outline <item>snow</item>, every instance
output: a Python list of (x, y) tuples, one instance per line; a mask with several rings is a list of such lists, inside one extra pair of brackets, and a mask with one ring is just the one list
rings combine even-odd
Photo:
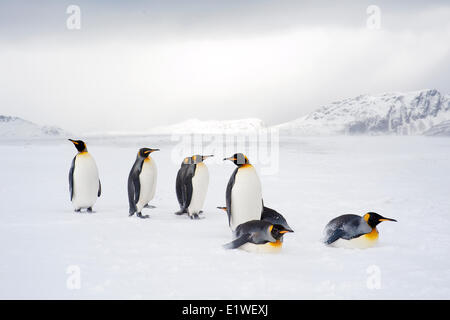
[[(450, 299), (450, 205), (448, 196), (450, 187), (450, 139), (438, 137), (369, 137), (285, 138), (280, 145), (280, 166), (277, 174), (260, 176), (265, 204), (283, 214), (296, 233), (286, 235), (282, 251), (278, 254), (254, 254), (238, 250), (226, 250), (221, 247), (231, 239), (226, 215), (215, 206), (225, 205), (225, 187), (235, 165), (213, 158), (206, 161), (210, 174), (210, 185), (204, 208), (204, 219), (196, 221), (174, 215), (178, 208), (174, 183), (180, 161), (172, 160), (171, 150), (175, 143), (151, 137), (86, 139), (88, 149), (97, 162), (102, 183), (102, 195), (94, 207), (95, 213), (74, 213), (69, 199), (67, 174), (75, 151), (72, 144), (63, 140), (0, 143), (1, 190), (0, 213), (0, 298), (123, 299), (334, 299), (338, 298), (369, 299)], [(376, 247), (364, 250), (325, 247), (321, 242), (323, 228), (332, 218), (345, 213), (362, 214), (371, 210), (399, 221), (379, 224), (380, 240)], [(143, 210), (151, 218), (144, 220), (128, 216), (126, 181), (138, 149), (144, 146), (162, 149), (152, 155), (157, 164), (159, 180), (153, 205), (158, 208)], [(77, 290), (68, 289), (66, 283), (70, 275), (66, 272), (74, 266), (81, 271), (81, 287)], [(380, 289), (370, 289), (367, 284), (374, 269), (380, 272)], [(258, 161), (250, 159), (257, 169), (261, 167)]]

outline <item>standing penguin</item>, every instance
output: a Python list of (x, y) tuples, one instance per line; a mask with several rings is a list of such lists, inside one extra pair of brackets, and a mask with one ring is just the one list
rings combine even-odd
[(181, 209), (174, 214), (180, 215), (187, 212), (191, 219), (198, 219), (205, 200), (209, 182), (209, 174), (208, 169), (203, 162), (206, 159), (214, 155), (193, 155), (195, 156), (185, 158), (182, 163), (177, 175), (176, 182), (176, 192), (180, 208)]
[(70, 141), (74, 144), (78, 152), (76, 156), (73, 159), (69, 173), (69, 186), (70, 198), (73, 204), (75, 211), (79, 212), (83, 209), (87, 209), (88, 212), (92, 212), (92, 208), (98, 198), (101, 194), (101, 184), (99, 178), (98, 169), (95, 160), (87, 151), (86, 145), (83, 141), (68, 139)]
[(255, 168), (250, 164), (247, 157), (243, 153), (238, 153), (228, 158), (224, 158), (224, 160), (229, 160), (235, 163), (237, 167), (230, 177), (226, 191), (226, 205), (230, 228), (235, 231), (236, 227), (241, 224), (251, 220), (260, 220), (263, 208), (262, 193), (261, 184)]
[(142, 209), (147, 206), (149, 202), (153, 199), (155, 193), (157, 178), (157, 170), (155, 162), (149, 155), (155, 151), (159, 151), (159, 149), (141, 148), (138, 153), (134, 164), (129, 174), (128, 181), (129, 214), (131, 216), (137, 213), (137, 216), (141, 218), (148, 218), (148, 215), (143, 216), (141, 213)]

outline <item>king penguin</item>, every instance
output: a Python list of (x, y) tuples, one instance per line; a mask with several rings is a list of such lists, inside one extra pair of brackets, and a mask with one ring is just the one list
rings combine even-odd
[(98, 169), (94, 158), (88, 153), (86, 145), (82, 140), (77, 140), (67, 139), (74, 144), (78, 152), (73, 159), (69, 172), (69, 186), (70, 198), (73, 204), (75, 211), (79, 212), (83, 209), (87, 209), (88, 212), (92, 212), (92, 208), (98, 198), (101, 194), (101, 184), (99, 178)]
[[(250, 252), (269, 253), (273, 253), (278, 252), (281, 250), (283, 242), (283, 233), (290, 232), (295, 232), (288, 224), (285, 218), (280, 213), (273, 209), (263, 206), (263, 212), (261, 216), (261, 221), (267, 222), (273, 225), (277, 225), (279, 230), (287, 231), (282, 233), (280, 237), (278, 237), (276, 242), (270, 242), (259, 244), (249, 241), (249, 243), (241, 246), (239, 248)], [(216, 207), (226, 212), (228, 208), (224, 207)], [(237, 227), (237, 229), (242, 227), (245, 223)], [(236, 231), (233, 235), (236, 237)]]
[[(234, 240), (223, 246), (227, 249), (233, 249), (240, 248), (245, 250), (245, 246), (253, 244), (253, 248), (260, 248), (265, 252), (269, 252), (268, 248), (274, 248), (273, 251), (278, 251), (277, 249), (281, 248), (281, 239), (285, 233), (292, 232), (292, 231), (285, 229), (282, 225), (274, 224), (264, 220), (251, 220), (239, 225), (234, 232)], [(255, 251), (254, 249), (250, 251)]]
[(360, 248), (360, 249), (372, 247), (377, 243), (379, 234), (376, 226), (383, 221), (392, 221), (396, 222), (396, 220), (390, 218), (386, 218), (374, 212), (369, 212), (362, 216), (351, 214), (342, 215), (331, 220), (326, 226), (324, 232), (325, 236), (324, 241), (325, 244), (335, 247), (354, 248)]
[(209, 180), (209, 174), (207, 166), (202, 162), (206, 159), (214, 155), (195, 155), (191, 157), (185, 157), (177, 174), (176, 183), (176, 188), (177, 198), (181, 209), (175, 213), (178, 215), (185, 213), (192, 219), (198, 219), (202, 209), (208, 188)]
[(134, 164), (131, 169), (128, 179), (129, 216), (133, 216), (135, 212), (139, 218), (148, 218), (148, 215), (142, 215), (141, 211), (144, 207), (148, 207), (148, 203), (153, 199), (155, 193), (157, 178), (157, 168), (154, 160), (150, 156), (151, 153), (160, 149), (141, 148), (138, 153)]
[(243, 153), (238, 153), (228, 158), (224, 158), (224, 160), (229, 160), (236, 164), (237, 166), (230, 178), (226, 190), (226, 205), (230, 229), (234, 232), (237, 226), (248, 221), (255, 220), (260, 220), (263, 208), (262, 191), (260, 180), (254, 167), (249, 162), (248, 158)]
[[(283, 228), (289, 231), (290, 232), (294, 232), (292, 228), (291, 228), (282, 214), (271, 208), (264, 206), (263, 207), (263, 211), (261, 216), (261, 220), (267, 221), (273, 224), (277, 224), (283, 226)], [(227, 208), (218, 206), (217, 208), (227, 212)]]

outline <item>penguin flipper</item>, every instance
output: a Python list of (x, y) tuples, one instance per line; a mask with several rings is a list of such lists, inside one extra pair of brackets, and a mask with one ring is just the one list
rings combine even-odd
[(136, 205), (139, 199), (140, 191), (140, 189), (139, 174), (136, 174), (132, 171), (129, 176), (128, 183), (128, 189), (129, 207), (129, 211), (130, 215), (134, 214), (137, 210), (137, 209)]
[(236, 168), (232, 174), (227, 185), (226, 192), (226, 201), (227, 213), (228, 217), (229, 225), (231, 225), (231, 199), (232, 189), (234, 185), (235, 181), (235, 178), (238, 171), (238, 168)]
[(185, 170), (185, 166), (182, 166), (179, 170), (177, 174), (176, 181), (176, 192), (178, 203), (179, 201), (180, 208), (183, 207), (183, 203), (184, 203), (183, 199), (183, 195), (182, 188), (183, 190), (182, 179), (183, 173)]
[(196, 164), (193, 164), (188, 166), (187, 169), (185, 173), (183, 189), (183, 211), (186, 212), (191, 202), (192, 198), (193, 191), (192, 178), (193, 178), (195, 174)]
[(329, 235), (328, 236), (324, 242), (325, 242), (325, 244), (329, 245), (333, 243), (344, 236), (345, 236), (345, 231), (341, 229), (336, 229)]
[(98, 193), (98, 197), (102, 196), (101, 195), (101, 183), (99, 178), (99, 184)]
[(69, 171), (69, 188), (70, 198), (71, 202), (73, 198), (73, 190), (74, 192), (73, 183), (73, 177), (75, 166), (75, 162), (76, 156), (75, 156), (72, 161), (70, 170)]
[(249, 233), (247, 233), (240, 236), (240, 237), (228, 243), (223, 246), (226, 249), (234, 249), (238, 248), (243, 245), (249, 242), (251, 238), (251, 234)]

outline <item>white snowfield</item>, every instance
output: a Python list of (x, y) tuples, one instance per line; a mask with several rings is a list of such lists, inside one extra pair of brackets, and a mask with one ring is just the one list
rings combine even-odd
[[(225, 205), (225, 187), (235, 166), (230, 162), (205, 161), (210, 173), (210, 185), (204, 208), (204, 219), (194, 220), (173, 214), (179, 209), (175, 193), (175, 179), (180, 162), (171, 161), (171, 143), (149, 137), (137, 139), (112, 139), (86, 140), (88, 149), (97, 162), (102, 184), (102, 195), (94, 207), (94, 213), (74, 213), (69, 199), (68, 170), (76, 150), (69, 141), (4, 143), (0, 145), (0, 195), (0, 298), (67, 299), (346, 299), (450, 299), (450, 139), (434, 137), (362, 137), (294, 138), (283, 140), (280, 146), (280, 168), (276, 175), (260, 176), (265, 204), (283, 214), (296, 233), (286, 235), (282, 251), (278, 254), (258, 254), (221, 248), (231, 239), (226, 214), (215, 207)], [(363, 214), (369, 210), (399, 221), (379, 224), (380, 240), (376, 247), (364, 250), (330, 248), (321, 243), (323, 227), (333, 218), (346, 213)], [(159, 180), (153, 205), (158, 208), (143, 210), (150, 218), (144, 220), (128, 216), (127, 177), (139, 147), (161, 148), (151, 156), (157, 163)], [(256, 168), (260, 168), (258, 159), (250, 159)]]

